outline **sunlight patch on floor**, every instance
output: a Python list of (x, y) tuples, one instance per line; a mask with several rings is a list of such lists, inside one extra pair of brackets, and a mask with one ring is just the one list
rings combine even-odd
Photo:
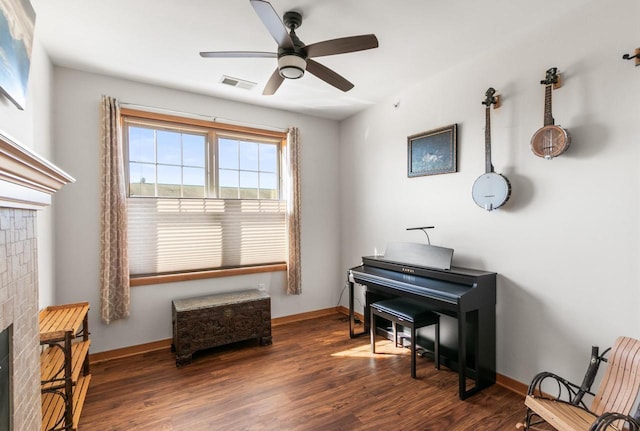
[(399, 347), (395, 347), (390, 340), (378, 340), (376, 343), (376, 353), (371, 353), (371, 347), (369, 343), (364, 344), (339, 352), (331, 354), (332, 357), (353, 357), (376, 358), (385, 358), (400, 355), (410, 355), (410, 349)]

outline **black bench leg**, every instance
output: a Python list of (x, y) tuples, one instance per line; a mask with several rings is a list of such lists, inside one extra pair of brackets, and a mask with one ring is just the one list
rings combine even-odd
[(434, 351), (435, 363), (436, 369), (440, 370), (440, 356), (439, 349), (440, 341), (440, 337), (439, 318), (435, 325), (435, 340)]
[(416, 378), (416, 330), (414, 325), (411, 325), (411, 374), (412, 378)]
[(375, 319), (374, 310), (375, 309), (371, 308), (370, 315), (370, 335), (371, 353), (375, 353), (375, 334), (376, 330)]

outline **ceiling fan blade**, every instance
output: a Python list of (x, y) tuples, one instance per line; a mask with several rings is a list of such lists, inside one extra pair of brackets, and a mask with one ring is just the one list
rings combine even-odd
[(268, 52), (250, 51), (216, 51), (212, 52), (200, 52), (200, 56), (204, 58), (277, 58), (277, 53)]
[(277, 68), (271, 76), (264, 89), (262, 95), (273, 95), (277, 90), (285, 79), (279, 74), (279, 70)]
[(354, 84), (353, 84), (337, 73), (323, 65), (309, 58), (308, 57), (306, 70), (329, 84), (343, 91), (348, 91), (354, 87)]
[(353, 52), (375, 48), (379, 46), (377, 38), (374, 34), (369, 34), (357, 36), (347, 37), (329, 40), (308, 45), (305, 47), (308, 57), (316, 57)]
[(286, 27), (285, 27), (280, 18), (269, 2), (262, 0), (250, 0), (251, 4), (259, 17), (280, 48), (292, 49), (294, 45)]

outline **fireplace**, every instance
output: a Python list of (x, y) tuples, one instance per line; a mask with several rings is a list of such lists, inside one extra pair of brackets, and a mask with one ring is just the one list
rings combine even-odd
[(36, 211), (0, 207), (0, 330), (3, 334), (0, 343), (0, 359), (2, 363), (0, 382), (0, 430), (25, 431), (39, 429), (40, 403), (40, 388), (39, 351), (37, 266), (36, 247)]
[(12, 402), (11, 397), (11, 363), (10, 352), (11, 326), (0, 333), (0, 431), (11, 431), (11, 406)]
[(51, 195), (73, 179), (46, 160), (18, 144), (0, 131), (0, 431), (28, 431), (41, 429), (40, 353), (38, 319), (38, 285), (36, 229), (37, 211), (51, 204)]

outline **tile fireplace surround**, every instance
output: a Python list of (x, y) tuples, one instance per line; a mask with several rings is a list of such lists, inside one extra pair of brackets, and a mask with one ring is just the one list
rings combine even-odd
[(38, 155), (16, 143), (13, 139), (0, 132), (0, 331), (11, 327), (9, 364), (11, 372), (11, 407), (11, 431), (31, 431), (40, 429), (41, 416), (38, 317), (38, 290), (36, 220), (38, 210), (50, 204), (52, 194), (74, 179)]

